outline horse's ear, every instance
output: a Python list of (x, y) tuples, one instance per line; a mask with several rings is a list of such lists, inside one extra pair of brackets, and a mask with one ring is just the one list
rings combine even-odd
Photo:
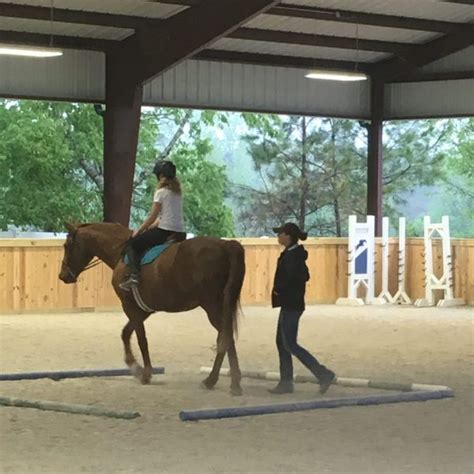
[(65, 226), (68, 231), (68, 232), (72, 233), (76, 231), (77, 227), (76, 225), (66, 221)]

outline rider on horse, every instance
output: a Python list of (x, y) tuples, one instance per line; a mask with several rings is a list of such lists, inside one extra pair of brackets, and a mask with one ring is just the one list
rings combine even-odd
[(156, 176), (158, 183), (157, 189), (155, 193), (151, 210), (148, 216), (138, 229), (134, 231), (132, 237), (128, 243), (125, 252), (128, 259), (128, 265), (130, 272), (128, 279), (120, 284), (121, 289), (128, 290), (140, 283), (140, 258), (151, 247), (162, 244), (171, 239), (177, 242), (185, 240), (186, 236), (184, 229), (183, 208), (181, 186), (176, 174), (176, 166), (170, 161), (158, 161), (154, 167), (153, 172)]

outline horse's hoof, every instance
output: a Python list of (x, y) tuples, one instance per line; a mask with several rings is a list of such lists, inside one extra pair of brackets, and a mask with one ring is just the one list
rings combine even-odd
[(201, 387), (207, 389), (207, 390), (211, 390), (214, 389), (214, 385), (216, 384), (210, 384), (206, 379), (201, 382)]
[(148, 377), (142, 376), (140, 380), (141, 380), (142, 385), (146, 385), (150, 384), (151, 380), (151, 377)]
[(142, 384), (145, 385), (150, 384), (152, 377), (152, 369), (148, 367), (145, 367), (142, 372), (141, 377), (140, 379)]
[(132, 374), (135, 378), (140, 379), (143, 377), (144, 369), (136, 362), (129, 366), (131, 374)]
[(243, 391), (241, 387), (231, 387), (230, 391), (233, 396), (241, 396), (243, 395)]

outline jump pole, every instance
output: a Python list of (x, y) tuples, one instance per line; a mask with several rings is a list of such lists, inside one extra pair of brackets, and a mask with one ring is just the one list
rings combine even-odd
[(33, 401), (7, 397), (0, 397), (0, 405), (8, 407), (33, 408), (47, 411), (51, 411), (75, 414), (79, 414), (93, 416), (98, 416), (130, 420), (141, 416), (139, 412), (117, 411), (95, 406), (75, 404), (69, 404), (43, 400), (37, 400)]
[[(406, 392), (415, 391), (450, 391), (451, 389), (446, 386), (425, 384), (413, 383), (399, 383), (393, 382), (375, 381), (368, 379), (341, 377), (337, 377), (333, 383), (334, 385), (357, 388), (368, 388), (388, 390), (397, 390)], [(278, 372), (266, 371), (247, 371), (243, 370), (241, 373), (243, 377), (271, 381), (280, 381), (280, 375)], [(317, 383), (316, 377), (308, 375), (296, 375), (294, 379), (295, 383)], [(230, 369), (223, 367), (220, 371), (220, 375), (226, 376), (230, 376)], [(200, 373), (209, 374), (213, 370), (209, 367), (200, 367)]]
[(213, 409), (193, 410), (185, 410), (180, 412), (179, 416), (182, 421), (192, 421), (238, 417), (291, 412), (310, 410), (334, 408), (346, 406), (363, 406), (405, 402), (424, 401), (454, 397), (453, 390), (437, 390), (435, 391), (423, 391), (407, 392), (392, 394), (387, 394), (341, 398), (335, 399), (322, 399), (298, 402), (294, 403), (284, 403), (267, 405), (249, 406), (230, 407)]
[[(57, 381), (62, 379), (73, 378), (98, 377), (127, 376), (132, 375), (129, 369), (103, 369), (91, 370), (87, 369), (85, 370), (55, 371), (16, 373), (10, 373), (0, 374), (0, 381), (32, 380), (48, 378)], [(152, 371), (153, 374), (164, 374), (165, 370), (164, 367), (155, 367)]]

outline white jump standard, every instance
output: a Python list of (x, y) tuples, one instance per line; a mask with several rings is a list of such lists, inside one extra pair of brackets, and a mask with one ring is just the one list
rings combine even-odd
[(393, 297), (388, 288), (389, 262), (389, 218), (384, 216), (382, 223), (382, 290), (378, 298), (384, 298), (388, 303), (413, 304), (405, 289), (405, 254), (405, 239), (406, 221), (404, 217), (399, 217), (398, 261), (398, 288), (396, 293)]
[[(453, 291), (452, 262), (450, 238), (449, 225), (449, 216), (443, 216), (441, 223), (432, 224), (429, 216), (424, 216), (424, 246), (425, 294), (425, 298), (416, 299), (415, 306), (419, 307), (434, 306), (434, 290), (444, 290), (444, 299), (439, 300), (437, 306), (442, 307), (464, 305), (465, 301), (460, 298), (454, 298)], [(437, 232), (442, 240), (443, 275), (439, 278), (434, 275), (433, 268), (432, 245), (432, 239)]]
[(348, 298), (339, 298), (335, 303), (339, 305), (345, 305), (356, 306), (364, 304), (364, 299), (357, 297), (357, 292), (360, 287), (365, 287), (366, 291), (365, 304), (385, 304), (384, 298), (375, 298), (374, 291), (375, 284), (374, 280), (375, 272), (374, 262), (375, 248), (375, 239), (374, 235), (375, 223), (374, 216), (367, 216), (367, 223), (357, 223), (357, 216), (349, 216), (348, 260), (349, 267), (348, 280)]

